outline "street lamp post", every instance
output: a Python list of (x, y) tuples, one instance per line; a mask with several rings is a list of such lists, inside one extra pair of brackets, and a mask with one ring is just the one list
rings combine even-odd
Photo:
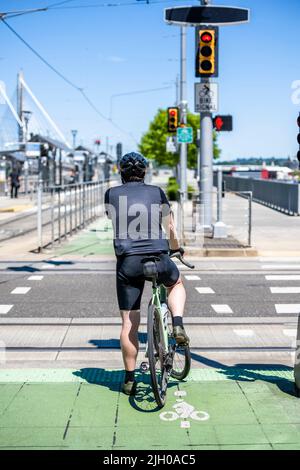
[(73, 149), (75, 152), (76, 144), (76, 139), (78, 132), (77, 130), (71, 130), (71, 132), (73, 139)]

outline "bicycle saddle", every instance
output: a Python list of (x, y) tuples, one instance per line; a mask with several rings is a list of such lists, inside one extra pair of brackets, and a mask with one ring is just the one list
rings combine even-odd
[(160, 261), (160, 258), (155, 256), (149, 256), (149, 257), (143, 259), (141, 262), (143, 264), (143, 268), (144, 276), (149, 279), (150, 277), (150, 279), (157, 276), (158, 272), (158, 271), (156, 263), (158, 261)]

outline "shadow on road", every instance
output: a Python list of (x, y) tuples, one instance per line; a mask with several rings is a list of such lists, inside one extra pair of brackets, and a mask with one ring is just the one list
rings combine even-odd
[[(113, 392), (120, 393), (122, 384), (124, 379), (124, 372), (120, 370), (112, 370), (100, 368), (84, 368), (73, 372), (73, 375), (82, 379), (87, 383), (106, 387)], [(135, 396), (128, 397), (130, 405), (137, 411), (145, 413), (151, 413), (159, 411), (160, 409), (157, 405), (152, 392), (149, 373), (142, 374), (138, 372), (136, 375), (137, 383), (138, 381), (137, 391)], [(175, 387), (177, 386), (177, 382), (170, 382), (168, 388)]]
[[(269, 365), (271, 364), (236, 364), (232, 366), (229, 366), (218, 361), (207, 358), (204, 356), (191, 352), (191, 358), (196, 361), (206, 366), (217, 369), (220, 374), (224, 375), (231, 380), (243, 382), (253, 382), (257, 380), (263, 381), (269, 383), (276, 384), (281, 391), (292, 396), (296, 396), (295, 391), (294, 381), (277, 375), (276, 372), (289, 372), (293, 371), (293, 367), (286, 366), (279, 364)], [(265, 372), (270, 371), (269, 375)]]

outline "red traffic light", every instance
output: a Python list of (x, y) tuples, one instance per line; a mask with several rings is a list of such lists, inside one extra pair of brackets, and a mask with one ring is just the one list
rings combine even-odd
[(225, 131), (229, 132), (233, 130), (233, 117), (230, 115), (217, 115), (213, 120), (213, 125), (215, 130), (219, 132), (224, 131)]
[(211, 42), (213, 38), (212, 34), (208, 32), (204, 32), (201, 36), (201, 41), (205, 43), (209, 43)]
[(221, 131), (224, 124), (224, 122), (222, 118), (223, 117), (218, 116), (215, 120), (215, 127), (217, 131)]

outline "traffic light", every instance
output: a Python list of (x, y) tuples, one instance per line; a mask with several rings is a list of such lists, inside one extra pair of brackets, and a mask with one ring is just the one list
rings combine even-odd
[(179, 125), (179, 108), (175, 107), (170, 107), (172, 108), (168, 108), (168, 132), (175, 133), (177, 132), (177, 129)]
[(233, 129), (233, 119), (231, 115), (224, 116), (218, 115), (213, 119), (213, 125), (215, 130), (219, 132), (224, 131), (232, 131)]
[(196, 77), (218, 77), (218, 27), (200, 27), (196, 29)]

